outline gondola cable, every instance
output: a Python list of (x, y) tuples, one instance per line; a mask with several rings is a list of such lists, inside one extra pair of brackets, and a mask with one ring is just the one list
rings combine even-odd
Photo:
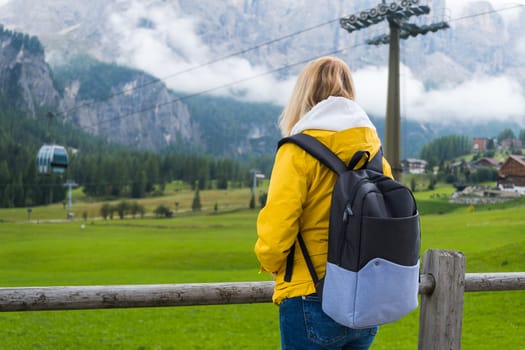
[[(211, 88), (179, 97), (178, 98), (136, 111), (124, 114), (108, 119), (100, 121), (90, 126), (84, 127), (93, 130), (97, 130), (97, 126), (115, 121), (122, 118), (126, 118), (134, 115), (143, 113), (158, 107), (175, 103), (225, 88), (229, 87), (286, 69), (305, 63), (312, 59), (323, 56), (319, 55), (312, 58), (283, 66), (252, 76)], [(243, 53), (248, 52), (267, 45), (289, 38), (307, 31), (312, 30), (339, 20), (335, 19), (284, 36), (255, 46), (251, 48), (245, 49), (208, 62), (173, 74), (165, 78), (153, 81), (157, 82), (163, 81), (168, 78), (201, 68), (205, 66)], [(479, 13), (461, 17), (449, 20), (448, 22), (464, 20), (476, 17), (522, 7), (525, 7), (522, 3), (512, 6)], [(351, 47), (335, 50), (325, 54), (327, 55), (336, 54), (352, 48), (364, 45), (366, 43), (361, 43)], [(118, 94), (112, 95), (107, 99), (125, 93), (120, 92)], [(131, 89), (137, 89), (146, 85), (144, 84)], [(100, 101), (95, 102), (90, 102), (91, 105)]]
[(185, 69), (179, 71), (168, 75), (162, 78), (154, 79), (142, 84), (124, 89), (121, 91), (111, 94), (100, 100), (80, 103), (79, 105), (74, 106), (66, 111), (58, 114), (64, 117), (68, 115), (71, 112), (81, 108), (109, 100), (115, 97), (130, 93), (131, 92), (148, 86), (153, 84), (160, 83), (180, 75), (194, 71), (225, 60), (234, 57), (256, 50), (293, 37), (312, 30), (334, 23), (339, 21), (339, 18), (337, 18), (291, 33), (285, 35), (256, 45), (242, 50), (231, 53)]

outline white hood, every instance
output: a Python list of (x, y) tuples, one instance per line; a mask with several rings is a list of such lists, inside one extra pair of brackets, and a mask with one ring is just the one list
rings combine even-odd
[(336, 131), (340, 131), (351, 128), (360, 127), (367, 127), (375, 130), (375, 127), (363, 109), (355, 102), (349, 99), (342, 97), (337, 97), (331, 96), (315, 105), (312, 109), (301, 118), (293, 128), (291, 132), (292, 135), (311, 129)]

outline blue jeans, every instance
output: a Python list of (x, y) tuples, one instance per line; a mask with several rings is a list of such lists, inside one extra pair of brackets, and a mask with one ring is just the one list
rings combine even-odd
[(334, 321), (322, 311), (320, 299), (315, 294), (303, 297), (296, 297), (283, 300), (279, 307), (279, 315), (282, 350), (315, 350), (319, 349), (358, 350), (365, 350), (369, 348), (373, 341), (377, 332), (378, 327), (362, 329), (353, 329), (340, 325)]

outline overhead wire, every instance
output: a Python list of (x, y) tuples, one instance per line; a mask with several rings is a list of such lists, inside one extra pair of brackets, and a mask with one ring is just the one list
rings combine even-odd
[(211, 88), (179, 97), (175, 99), (144, 108), (140, 110), (117, 116), (113, 118), (100, 121), (93, 126), (84, 126), (87, 128), (95, 129), (96, 126), (132, 116), (133, 115), (142, 113), (166, 105), (182, 101), (187, 99), (206, 94), (252, 80), (284, 70), (300, 65), (302, 65), (317, 58), (327, 55), (332, 55), (343, 52), (349, 49), (365, 45), (367, 43), (363, 42), (352, 46), (339, 49), (321, 54), (293, 63), (287, 64), (283, 66), (261, 73)]
[[(522, 7), (525, 7), (525, 4), (514, 4), (511, 6), (498, 9), (494, 9), (474, 14), (468, 15), (463, 16), (447, 20), (447, 22), (454, 22), (473, 18), (501, 12)], [(406, 117), (408, 112), (407, 111), (407, 100), (406, 102), (407, 94), (407, 79), (404, 73), (401, 76), (402, 82), (404, 82), (404, 89), (402, 105), (404, 111), (402, 114), (403, 124), (403, 128), (402, 133), (406, 133), (407, 123)], [(404, 143), (402, 148), (406, 150), (406, 145)], [(405, 137), (402, 139), (406, 140), (407, 138)]]
[[(306, 63), (316, 58), (326, 55), (332, 55), (344, 52), (346, 50), (366, 45), (367, 43), (363, 42), (358, 44), (321, 54), (289, 64), (258, 74), (197, 92), (185, 95), (172, 100), (136, 111), (101, 121), (91, 126), (84, 126), (93, 130), (97, 125), (111, 122), (122, 118), (126, 118), (136, 114), (140, 114), (158, 107), (174, 103), (229, 87), (252, 80)], [(255, 50), (292, 37), (317, 28), (333, 23), (340, 19), (334, 19), (286, 35), (257, 45), (252, 47), (235, 52), (209, 61), (204, 63), (169, 75), (163, 78), (139, 85), (130, 89), (117, 93), (108, 96), (104, 101), (133, 90), (145, 87), (152, 84), (161, 82), (178, 75), (193, 71), (211, 64)], [(523, 4), (517, 4), (510, 7), (501, 8), (461, 17), (449, 19), (449, 22), (459, 21), (481, 16), (513, 9), (521, 7), (525, 7)], [(102, 102), (99, 100), (76, 106), (69, 110), (70, 111), (88, 105)]]
[[(90, 126), (84, 127), (96, 131), (97, 126), (111, 122), (122, 118), (126, 118), (131, 116), (149, 111), (158, 107), (175, 103), (226, 88), (252, 80), (305, 63), (323, 55), (319, 55), (294, 63), (285, 65), (259, 74), (207, 89), (185, 95), (178, 98), (128, 113), (119, 115), (113, 118), (99, 121)], [(103, 101), (139, 88), (147, 86), (154, 83), (161, 82), (173, 77), (196, 70), (201, 68), (245, 53), (295, 36), (335, 22), (339, 20), (339, 19), (330, 20), (286, 35), (257, 45), (250, 48), (245, 49), (214, 59), (202, 64), (174, 73), (163, 78), (150, 83), (142, 84), (130, 89), (112, 95)], [(521, 7), (525, 7), (525, 5), (517, 4), (512, 6), (460, 17), (454, 19), (450, 19), (449, 22), (464, 20), (489, 14), (496, 13)], [(351, 48), (365, 45), (365, 42), (354, 46), (336, 50), (323, 54), (325, 55), (336, 54)], [(98, 103), (101, 101), (94, 101), (89, 104)]]
[(71, 112), (80, 108), (106, 101), (118, 96), (126, 94), (135, 90), (166, 81), (177, 76), (188, 73), (225, 60), (262, 48), (293, 37), (336, 22), (340, 20), (338, 18), (330, 20), (284, 35), (280, 37), (263, 42), (254, 46), (221, 56), (200, 64), (195, 65), (168, 75), (162, 78), (154, 79), (145, 83), (132, 87), (126, 88), (119, 92), (114, 93), (107, 96), (101, 100), (85, 102), (78, 105), (74, 106), (66, 111), (58, 114), (65, 116)]

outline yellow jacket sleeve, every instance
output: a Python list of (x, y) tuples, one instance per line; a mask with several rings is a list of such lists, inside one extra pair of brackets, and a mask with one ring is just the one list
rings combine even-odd
[(296, 240), (300, 225), (299, 221), (303, 210), (303, 204), (306, 199), (308, 185), (305, 170), (304, 152), (298, 152), (296, 146), (289, 144), (285, 144), (277, 152), (271, 179), (266, 206), (260, 211), (257, 222), (258, 239), (254, 250), (260, 262), (263, 271), (276, 272), (285, 268), (287, 255)]

